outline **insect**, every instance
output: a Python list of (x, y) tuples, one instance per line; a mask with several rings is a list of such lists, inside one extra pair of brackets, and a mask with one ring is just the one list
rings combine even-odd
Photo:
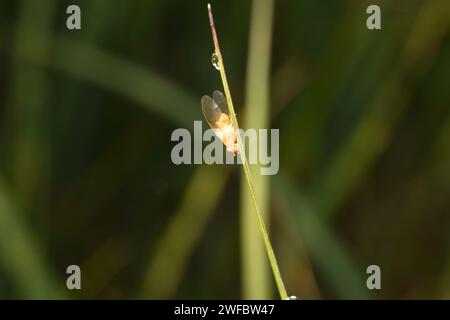
[(205, 95), (201, 98), (201, 105), (203, 114), (206, 120), (216, 135), (225, 145), (227, 150), (235, 155), (239, 152), (237, 142), (237, 137), (232, 122), (230, 118), (228, 105), (225, 96), (219, 91), (217, 90), (213, 92), (213, 99), (209, 96)]

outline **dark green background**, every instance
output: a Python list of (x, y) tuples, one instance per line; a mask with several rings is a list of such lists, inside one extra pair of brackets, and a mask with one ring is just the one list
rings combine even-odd
[[(230, 166), (175, 166), (170, 162), (171, 132), (178, 127), (191, 128), (194, 120), (201, 120), (200, 97), (222, 87), (218, 74), (209, 63), (213, 47), (207, 18), (206, 1), (108, 0), (72, 1), (0, 0), (0, 299), (21, 298), (208, 298), (241, 298), (239, 211), (239, 168)], [(271, 127), (280, 129), (280, 173), (271, 179), (271, 236), (288, 292), (303, 298), (450, 298), (450, 35), (450, 2), (446, 0), (360, 1), (275, 1), (270, 90)], [(212, 1), (233, 99), (239, 117), (244, 100), (251, 1)], [(68, 31), (65, 25), (67, 5), (75, 3), (82, 7), (82, 31)], [(67, 265), (81, 265), (83, 290), (69, 292), (65, 287)], [(378, 264), (382, 271), (382, 290), (373, 292), (365, 287), (367, 265)], [(378, 4), (382, 10), (382, 30), (370, 31), (366, 29), (367, 5)], [(186, 216), (180, 232), (168, 232), (180, 209)], [(176, 247), (191, 238), (191, 245)], [(199, 185), (192, 181), (200, 171)], [(202, 207), (202, 202), (218, 198)], [(195, 217), (201, 211), (201, 223)]]

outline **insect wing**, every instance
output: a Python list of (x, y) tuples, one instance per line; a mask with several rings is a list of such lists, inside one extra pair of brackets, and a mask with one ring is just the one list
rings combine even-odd
[(201, 105), (203, 114), (205, 118), (208, 123), (212, 128), (216, 128), (217, 127), (216, 123), (219, 119), (222, 113), (221, 109), (219, 107), (215, 101), (210, 97), (206, 95), (201, 98)]
[(227, 114), (229, 117), (229, 110), (227, 101), (225, 97), (221, 91), (215, 90), (213, 93), (213, 99), (216, 103), (222, 112)]

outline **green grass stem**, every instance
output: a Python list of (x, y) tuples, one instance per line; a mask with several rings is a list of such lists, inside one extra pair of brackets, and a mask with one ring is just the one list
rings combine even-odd
[[(239, 151), (242, 161), (244, 171), (251, 197), (252, 202), (257, 218), (258, 223), (272, 270), (281, 299), (286, 300), (288, 296), (285, 288), (277, 262), (268, 233), (257, 202), (255, 190), (247, 158), (246, 159), (245, 151), (240, 134), (237, 134), (237, 139)], [(219, 69), (224, 89), (225, 94), (230, 112), (230, 116), (234, 127), (237, 131), (239, 127), (232, 100), (230, 90), (228, 84), (222, 55), (220, 49), (210, 4), (208, 4), (208, 10), (211, 30), (216, 54), (220, 68)]]

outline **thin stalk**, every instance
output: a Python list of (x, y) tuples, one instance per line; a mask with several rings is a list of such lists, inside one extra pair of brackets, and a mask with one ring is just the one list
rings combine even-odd
[(238, 131), (239, 126), (234, 109), (228, 84), (223, 59), (221, 53), (216, 31), (210, 3), (208, 5), (208, 12), (210, 24), (217, 60), (220, 68), (219, 69), (229, 110), (233, 125), (237, 133), (237, 138), (239, 153), (241, 157), (245, 175), (251, 196), (252, 203), (256, 214), (259, 226), (263, 239), (265, 247), (276, 283), (281, 299), (285, 300), (288, 298), (287, 294), (270, 240), (262, 217), (257, 203), (256, 196), (248, 162), (245, 153), (241, 137)]

